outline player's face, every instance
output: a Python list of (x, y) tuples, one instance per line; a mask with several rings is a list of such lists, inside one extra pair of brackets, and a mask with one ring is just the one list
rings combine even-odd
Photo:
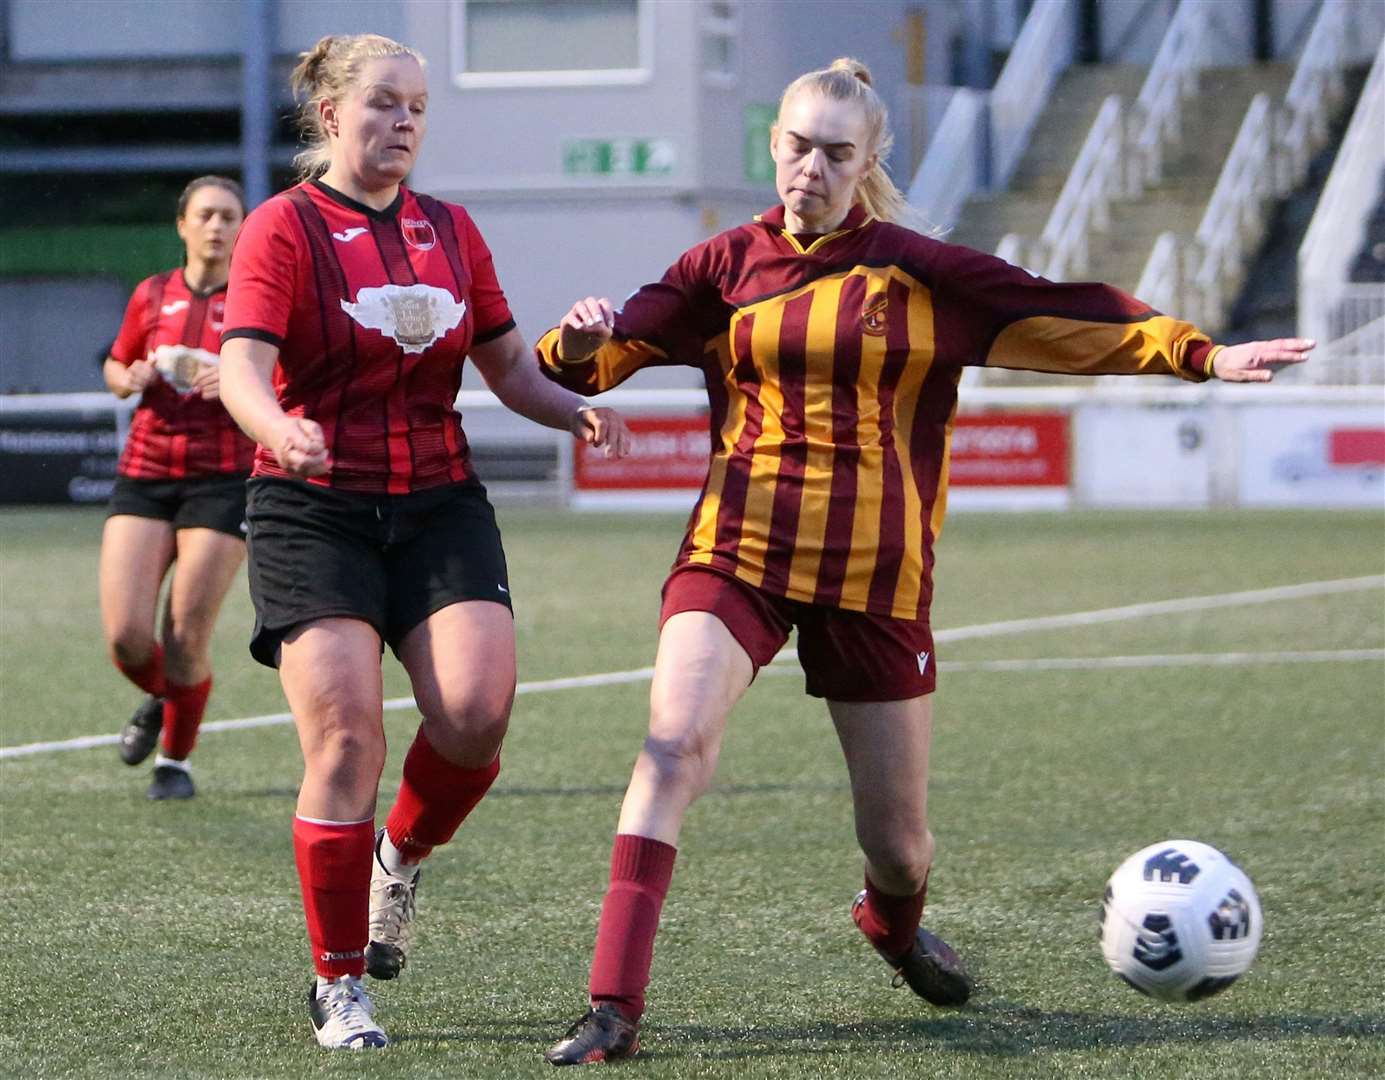
[(776, 188), (786, 208), (786, 220), (793, 232), (826, 232), (838, 226), (852, 208), (859, 183), (877, 160), (869, 141), (868, 124), (863, 107), (856, 103), (827, 98), (815, 92), (803, 91), (786, 102), (771, 135), (771, 152), (776, 164)]
[(369, 189), (397, 184), (405, 178), (414, 165), (426, 128), (427, 87), (423, 71), (411, 56), (372, 59), (363, 64), (357, 84), (323, 116), (329, 132), (334, 132), (333, 165), (342, 164)]
[(243, 220), (243, 214), (240, 202), (226, 189), (213, 185), (204, 185), (193, 192), (183, 215), (177, 219), (177, 230), (186, 247), (189, 260), (210, 263), (219, 263), (228, 261), (234, 241)]

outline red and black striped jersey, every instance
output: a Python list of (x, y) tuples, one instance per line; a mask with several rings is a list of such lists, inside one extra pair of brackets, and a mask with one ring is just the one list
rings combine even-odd
[(911, 619), (928, 617), (934, 544), (945, 510), (950, 438), (962, 369), (973, 364), (1077, 374), (1162, 373), (1199, 381), (1212, 346), (1204, 334), (1105, 285), (1056, 283), (1032, 276), (1002, 260), (871, 219), (857, 206), (837, 231), (805, 241), (786, 232), (781, 207), (688, 250), (658, 282), (638, 289), (617, 313), (613, 340), (586, 361), (566, 364), (558, 356), (556, 328), (542, 337), (536, 349), (545, 374), (575, 391), (594, 394), (617, 385), (643, 366), (681, 364), (702, 369), (711, 403), (709, 472), (675, 564), (700, 563), (792, 600)]
[[(465, 209), (402, 188), (390, 207), (377, 211), (312, 180), (269, 199), (248, 216), (233, 252), (224, 338), (248, 337), (274, 344), (280, 352), (272, 381), (280, 404), (287, 413), (319, 422), (333, 460), (330, 473), (311, 482), (347, 489), (379, 493), (403, 493), (469, 478), (468, 446), (454, 405), (466, 355), (473, 344), (496, 339), (515, 326), (488, 249)], [(261, 446), (255, 460), (255, 475), (284, 476), (272, 452)]]
[(119, 474), (130, 478), (161, 480), (249, 472), (255, 444), (242, 433), (219, 400), (206, 401), (187, 386), (199, 363), (216, 363), (225, 309), (225, 286), (206, 293), (192, 291), (181, 270), (171, 270), (143, 280), (131, 295), (118, 336), (110, 349), (111, 358), (127, 366), (140, 359), (153, 359), (160, 374), (142, 392), (118, 467)]

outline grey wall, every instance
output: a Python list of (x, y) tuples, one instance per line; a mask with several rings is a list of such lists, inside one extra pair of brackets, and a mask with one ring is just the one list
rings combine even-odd
[(36, 278), (0, 279), (0, 385), (0, 393), (29, 392), (78, 392), (104, 389), (99, 362), (116, 335), (129, 297), (126, 287), (115, 279), (95, 278)]

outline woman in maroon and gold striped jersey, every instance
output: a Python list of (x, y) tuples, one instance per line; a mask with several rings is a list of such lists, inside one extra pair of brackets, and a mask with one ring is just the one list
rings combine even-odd
[(563, 385), (586, 394), (608, 390), (645, 365), (688, 365), (704, 372), (711, 408), (710, 469), (664, 593), (648, 735), (623, 802), (591, 971), (590, 1010), (546, 1056), (557, 1065), (609, 1059), (635, 1053), (659, 911), (669, 885), (682, 816), (711, 780), (728, 712), (795, 627), (808, 693), (826, 699), (849, 769), (858, 839), (865, 855), (865, 887), (851, 908), (860, 931), (915, 992), (937, 1006), (966, 1002), (972, 983), (952, 949), (920, 925), (934, 844), (925, 813), (935, 656), (929, 622), (934, 544), (945, 507), (949, 439), (963, 367), (988, 365), (1077, 374), (1171, 374), (1190, 380), (1264, 381), (1278, 365), (1299, 362), (1312, 343), (1291, 340), (1218, 348), (1204, 334), (1105, 285), (1049, 283), (985, 254), (936, 241), (895, 223), (907, 207), (880, 165), (891, 144), (884, 109), (862, 64), (843, 60), (798, 79), (786, 89), (771, 141), (781, 206), (694, 247), (615, 313), (606, 299), (581, 300), (537, 346), (543, 371)]
[[(186, 761), (195, 742), (212, 683), (208, 646), (217, 614), (245, 555), (245, 489), (254, 449), (219, 402), (218, 354), (231, 249), (246, 213), (239, 185), (224, 177), (204, 176), (189, 182), (179, 199), (176, 224), (186, 249), (184, 266), (146, 279), (137, 286), (102, 371), (107, 387), (120, 398), (141, 393), (119, 466), (101, 546), (100, 593), (105, 636), (117, 668), (149, 695), (120, 733), (119, 754), (129, 766), (142, 763), (162, 737), (148, 796), (153, 799), (188, 798), (195, 792)], [(160, 589), (171, 565), (173, 569), (160, 635), (156, 629)]]
[[(251, 596), (257, 613), (251, 654), (279, 670), (306, 760), (292, 831), (316, 978), (307, 999), (316, 1039), (326, 1049), (359, 1049), (387, 1044), (360, 977), (396, 978), (411, 944), (420, 861), (451, 838), (495, 780), (515, 686), (515, 635), (505, 558), (493, 511), (473, 469), (455, 401), (468, 356), (504, 405), (522, 415), (620, 453), (628, 434), (620, 417), (542, 379), (516, 327), (486, 244), (466, 210), (403, 187), (425, 133), (428, 90), (420, 54), (385, 37), (360, 35), (322, 38), (293, 72), (310, 146), (298, 159), (306, 181), (270, 199), (249, 216), (233, 261), (223, 348), (223, 394), (235, 418), (260, 442), (248, 503)], [(380, 654), (386, 642), (405, 666), (423, 720), (405, 758), (398, 798), (378, 834), (373, 821), (385, 751)]]

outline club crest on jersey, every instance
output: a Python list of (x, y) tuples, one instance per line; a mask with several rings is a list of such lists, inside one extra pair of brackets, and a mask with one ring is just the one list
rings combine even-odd
[(430, 220), (424, 219), (401, 218), (401, 227), (404, 238), (409, 245), (423, 252), (432, 249), (437, 241), (436, 233)]
[(224, 298), (217, 298), (210, 303), (208, 316), (210, 325), (213, 331), (218, 333), (224, 328), (224, 320), (225, 302)]
[(378, 331), (397, 342), (406, 354), (421, 353), (461, 323), (466, 311), (466, 301), (457, 302), (447, 290), (423, 284), (404, 286), (389, 284), (381, 287), (359, 289), (355, 304), (341, 299), (341, 308), (360, 326)]
[(888, 299), (887, 294), (883, 292), (877, 292), (867, 297), (863, 303), (861, 318), (862, 327), (864, 332), (873, 336), (883, 336), (887, 331), (886, 314)]

